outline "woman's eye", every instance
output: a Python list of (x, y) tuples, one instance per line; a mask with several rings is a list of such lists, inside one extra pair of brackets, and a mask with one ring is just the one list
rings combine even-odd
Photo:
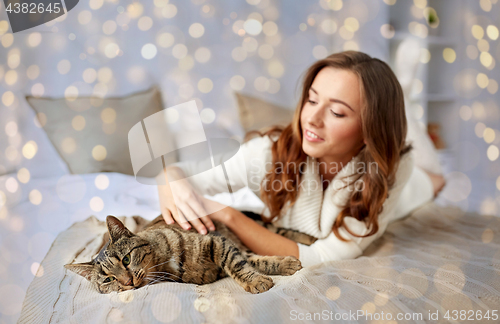
[(343, 115), (341, 115), (336, 113), (332, 110), (331, 111), (332, 113), (335, 117), (340, 118), (345, 116)]
[(309, 103), (314, 104), (315, 104), (315, 102), (311, 100), (308, 100)]
[(111, 276), (109, 277), (107, 277), (104, 281), (104, 283), (108, 283), (114, 280), (115, 280), (115, 278)]
[(125, 266), (129, 265), (130, 263), (130, 254), (127, 254), (123, 259), (122, 261)]

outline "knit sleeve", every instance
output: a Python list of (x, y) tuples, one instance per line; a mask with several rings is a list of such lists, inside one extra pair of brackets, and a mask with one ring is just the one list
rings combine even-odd
[[(339, 232), (342, 237), (352, 241), (347, 242), (341, 241), (332, 231), (326, 238), (318, 240), (310, 246), (298, 243), (299, 251), (299, 259), (304, 267), (335, 260), (354, 259), (361, 255), (366, 248), (374, 241), (383, 235), (388, 225), (395, 217), (395, 209), (401, 195), (402, 190), (408, 182), (414, 167), (414, 159), (412, 154), (405, 154), (401, 160), (400, 165), (396, 174), (396, 180), (394, 185), (389, 191), (389, 195), (383, 205), (383, 209), (378, 218), (378, 231), (373, 235), (362, 238), (354, 236), (348, 233), (343, 226), (339, 228)], [(369, 232), (364, 222), (359, 221), (352, 217), (345, 217), (344, 221), (350, 231), (361, 235), (365, 235)]]
[[(267, 136), (262, 137), (256, 137), (242, 144), (236, 154), (231, 157), (232, 152), (215, 155), (209, 159), (194, 161), (182, 161), (171, 164), (171, 166), (177, 166), (183, 171), (188, 181), (200, 194), (212, 196), (219, 193), (230, 192), (235, 192), (247, 186), (253, 190), (259, 187), (260, 181), (265, 174), (268, 160), (271, 153), (271, 139)], [(216, 167), (212, 169), (212, 158)]]

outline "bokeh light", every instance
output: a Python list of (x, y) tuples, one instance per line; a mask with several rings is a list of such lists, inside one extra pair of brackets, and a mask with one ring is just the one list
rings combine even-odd
[(23, 146), (22, 150), (23, 156), (27, 159), (32, 159), (36, 154), (38, 150), (38, 146), (36, 142), (32, 140), (30, 141), (29, 141)]
[(214, 110), (210, 108), (203, 108), (200, 113), (200, 117), (201, 121), (205, 124), (209, 124), (213, 122), (214, 121), (216, 116)]
[(380, 32), (383, 37), (389, 39), (393, 38), (395, 34), (395, 30), (393, 26), (389, 24), (383, 24), (380, 28)]
[(40, 70), (38, 66), (36, 65), (30, 65), (27, 70), (27, 74), (28, 78), (32, 80), (36, 79), (39, 75), (40, 74)]
[(479, 56), (481, 64), (485, 67), (489, 67), (493, 64), (494, 60), (490, 53), (486, 52), (481, 52), (480, 56)]
[(91, 20), (92, 18), (92, 14), (91, 12), (87, 10), (82, 10), (78, 15), (78, 22), (83, 25), (84, 25), (88, 24)]
[(19, 185), (16, 179), (12, 177), (9, 177), (5, 182), (5, 187), (7, 191), (11, 193), (15, 193), (18, 190), (19, 186)]
[(65, 93), (65, 97), (67, 101), (73, 101), (77, 99), (79, 94), (78, 88), (74, 86), (70, 86), (66, 88)]
[(500, 152), (498, 147), (494, 145), (490, 145), (487, 150), (487, 156), (490, 161), (495, 161), (498, 159), (499, 155)]
[(443, 56), (444, 60), (448, 63), (452, 63), (454, 62), (456, 58), (456, 55), (455, 51), (451, 48), (445, 48), (443, 51)]
[(43, 199), (42, 195), (39, 190), (35, 189), (33, 190), (31, 190), (29, 194), (29, 201), (34, 205), (40, 205)]
[(488, 25), (486, 32), (489, 38), (493, 40), (497, 40), (499, 36), (499, 31), (497, 27), (498, 26), (492, 25)]
[(262, 26), (261, 22), (255, 19), (247, 19), (243, 24), (243, 28), (245, 31), (247, 33), (251, 35), (259, 35), (261, 32), (263, 27)]
[(102, 161), (106, 158), (107, 154), (107, 152), (106, 148), (102, 145), (96, 145), (92, 150), (92, 157), (97, 161)]
[(70, 137), (67, 137), (63, 139), (61, 145), (62, 149), (66, 154), (70, 154), (74, 152), (75, 152), (77, 146), (75, 141), (74, 138)]
[(110, 183), (108, 176), (104, 174), (100, 174), (98, 175), (97, 175), (94, 182), (97, 189), (98, 188), (100, 190), (104, 190), (108, 188)]
[(187, 54), (188, 52), (187, 47), (183, 44), (176, 44), (172, 49), (172, 54), (175, 58), (180, 59), (184, 58)]
[(324, 19), (321, 24), (321, 29), (322, 27), (323, 32), (330, 35), (335, 33), (337, 30), (338, 29), (336, 21), (332, 19), (326, 18), (328, 19)]
[(132, 18), (137, 18), (141, 16), (144, 10), (143, 5), (139, 2), (135, 2), (133, 3), (128, 5), (127, 7), (127, 11), (128, 15)]
[(203, 93), (207, 93), (211, 91), (213, 88), (213, 83), (211, 79), (207, 78), (202, 78), (202, 79), (198, 81), (198, 90)]
[(15, 96), (14, 95), (11, 91), (7, 91), (3, 93), (2, 98), (2, 102), (5, 106), (9, 107), (10, 106), (14, 103)]
[(194, 38), (198, 38), (202, 37), (205, 31), (205, 30), (204, 26), (200, 23), (194, 23), (192, 24), (191, 24), (188, 31), (190, 36)]
[(459, 113), (460, 117), (465, 121), (467, 121), (471, 119), (472, 115), (472, 109), (469, 107), (465, 105), (464, 105), (460, 108)]
[(138, 28), (142, 31), (146, 31), (150, 29), (153, 25), (153, 21), (150, 17), (144, 16), (138, 20)]
[(204, 47), (199, 47), (195, 52), (194, 56), (196, 60), (197, 61), (201, 63), (205, 63), (209, 61), (211, 57), (211, 52), (208, 48)]
[(476, 82), (479, 87), (484, 89), (485, 88), (488, 86), (489, 80), (488, 76), (486, 74), (482, 73), (478, 73), (477, 77), (476, 78)]
[(58, 63), (57, 68), (58, 72), (63, 75), (68, 73), (69, 72), (71, 67), (71, 63), (67, 60), (65, 59), (63, 60), (62, 60)]
[(96, 196), (96, 197), (91, 198), (90, 202), (89, 203), (91, 210), (95, 212), (99, 212), (103, 210), (104, 206), (104, 202), (103, 202), (102, 198)]
[(84, 117), (80, 115), (76, 115), (72, 120), (72, 126), (74, 130), (79, 131), (83, 130), (85, 128), (86, 122)]
[(103, 6), (104, 0), (90, 0), (89, 3), (90, 8), (93, 10), (97, 10), (101, 8)]
[(173, 45), (175, 41), (175, 37), (170, 33), (167, 32), (163, 33), (162, 33), (157, 36), (156, 41), (158, 45), (159, 46), (163, 48), (167, 48)]
[(109, 107), (105, 108), (104, 108), (101, 113), (101, 120), (104, 122), (102, 123), (110, 124), (115, 122), (116, 118), (116, 112), (113, 108)]
[(232, 77), (231, 78), (229, 82), (230, 86), (233, 90), (238, 91), (242, 90), (245, 86), (245, 78), (240, 75), (236, 75)]
[(473, 25), (471, 31), (474, 38), (478, 39), (478, 40), (483, 38), (484, 34), (484, 31), (482, 27), (478, 25)]
[(36, 47), (41, 44), (42, 39), (42, 35), (38, 32), (33, 32), (35, 33), (31, 33), (28, 38), (28, 45), (31, 47)]
[(447, 199), (454, 202), (458, 202), (467, 198), (471, 192), (472, 188), (472, 184), (470, 178), (466, 174), (457, 171), (453, 171), (446, 175), (445, 177), (450, 184), (449, 190), (442, 192), (443, 196)]
[(43, 96), (45, 92), (45, 88), (42, 83), (37, 83), (32, 86), (31, 91), (32, 96), (37, 97), (41, 97)]
[(17, 177), (19, 181), (20, 182), (25, 184), (29, 182), (30, 178), (30, 174), (29, 170), (25, 168), (21, 168), (17, 173)]
[(325, 294), (328, 299), (332, 300), (336, 300), (340, 298), (341, 296), (341, 288), (337, 286), (332, 286), (327, 289)]
[(88, 68), (84, 70), (82, 77), (85, 82), (90, 84), (96, 81), (97, 77), (97, 72), (95, 69), (91, 68)]
[(15, 137), (18, 132), (18, 127), (16, 122), (14, 121), (9, 121), (5, 126), (5, 133), (10, 137)]
[[(258, 50), (258, 54), (262, 59), (267, 60), (272, 58), (274, 54), (274, 49), (272, 45), (268, 44), (264, 44), (260, 46)], [(232, 53), (237, 56), (240, 55), (242, 56), (238, 58), (244, 60), (246, 57), (246, 52), (240, 53)], [(233, 58), (237, 61), (234, 55)]]

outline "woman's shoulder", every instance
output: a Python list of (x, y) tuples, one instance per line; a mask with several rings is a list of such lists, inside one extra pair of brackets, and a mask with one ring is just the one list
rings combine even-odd
[(400, 161), (398, 168), (398, 172), (403, 172), (414, 169), (413, 168), (415, 163), (415, 160), (413, 150), (409, 150), (411, 151), (407, 152), (401, 156)]
[(259, 135), (257, 134), (247, 141), (244, 143), (255, 142), (265, 142), (271, 144), (279, 139), (280, 135), (281, 134), (275, 133), (271, 134), (267, 134)]
[(247, 170), (254, 174), (258, 174), (262, 177), (271, 165), (273, 156), (272, 155), (272, 146), (274, 142), (267, 134), (263, 136), (257, 136), (245, 142), (241, 145), (241, 149), (244, 157)]
[(272, 144), (277, 140), (278, 136), (274, 135), (272, 138), (268, 135), (266, 135), (260, 136), (258, 135), (243, 143), (242, 146), (247, 150), (257, 153), (268, 153), (270, 152), (272, 148)]

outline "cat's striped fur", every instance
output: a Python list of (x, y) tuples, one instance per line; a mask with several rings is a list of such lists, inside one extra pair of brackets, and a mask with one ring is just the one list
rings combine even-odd
[[(302, 268), (299, 260), (292, 256), (262, 256), (254, 254), (243, 245), (236, 235), (221, 222), (213, 221), (217, 230), (204, 235), (198, 233), (195, 229), (185, 230), (176, 223), (171, 225), (166, 224), (161, 215), (147, 224), (143, 224), (136, 234), (130, 232), (116, 217), (108, 216), (106, 221), (110, 238), (94, 259), (86, 263), (65, 265), (66, 268), (81, 275), (94, 284), (100, 294), (139, 288), (160, 281), (167, 281), (200, 284), (208, 284), (227, 276), (231, 277), (248, 292), (259, 293), (266, 291), (273, 286), (272, 278), (267, 275), (291, 275)], [(258, 221), (261, 225), (266, 226), (269, 230), (301, 243), (311, 245), (317, 238), (296, 231), (280, 228)]]

